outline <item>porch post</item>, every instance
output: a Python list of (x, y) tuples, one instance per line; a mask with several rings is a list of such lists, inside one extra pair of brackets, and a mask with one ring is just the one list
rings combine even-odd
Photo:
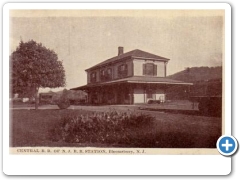
[(92, 102), (92, 96), (91, 98), (92, 94), (92, 92), (93, 91), (89, 90), (88, 95), (88, 103), (91, 104)]
[(146, 88), (143, 84), (144, 97), (144, 103), (146, 103)]

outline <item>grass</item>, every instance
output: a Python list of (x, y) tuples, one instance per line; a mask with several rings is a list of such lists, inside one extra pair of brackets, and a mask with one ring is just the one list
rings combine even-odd
[[(132, 132), (136, 138), (136, 134), (141, 135), (141, 132), (145, 132), (145, 144), (138, 144), (138, 147), (150, 147), (173, 148), (215, 148), (217, 139), (221, 136), (221, 118), (215, 117), (208, 117), (184, 114), (176, 114), (156, 112), (142, 111), (141, 112), (149, 114), (156, 117), (153, 128), (144, 127), (138, 132)], [(54, 142), (50, 140), (49, 131), (60, 123), (61, 117), (69, 113), (86, 114), (92, 113), (91, 111), (81, 110), (73, 110), (69, 109), (63, 110), (44, 109), (38, 110), (12, 110), (12, 117), (10, 121), (10, 147), (30, 147), (37, 146), (60, 147), (84, 147), (88, 146), (95, 147), (132, 147), (131, 144), (117, 143), (107, 144), (91, 143), (67, 143), (62, 141)]]
[(12, 110), (12, 117), (10, 121), (10, 146), (14, 147), (39, 146), (65, 146), (65, 143), (57, 144), (56, 144), (50, 140), (49, 134), (49, 130), (51, 129), (60, 123), (60, 121), (61, 117), (69, 113), (80, 113), (84, 114), (89, 113), (88, 111), (78, 110), (57, 110), (59, 109), (53, 110), (24, 110), (20, 109), (22, 110)]

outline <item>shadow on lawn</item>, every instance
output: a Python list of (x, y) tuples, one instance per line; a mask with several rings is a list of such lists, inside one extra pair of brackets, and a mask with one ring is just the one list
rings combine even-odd
[(218, 135), (211, 136), (200, 134), (177, 133), (170, 132), (172, 133), (158, 133), (154, 134), (150, 133), (145, 134), (139, 137), (134, 136), (130, 139), (128, 141), (122, 140), (118, 142), (111, 143), (107, 142), (103, 143), (95, 142), (71, 143), (63, 142), (65, 141), (60, 141), (56, 142), (48, 140), (44, 140), (36, 142), (34, 136), (28, 136), (28, 138), (22, 141), (14, 140), (10, 143), (10, 147), (36, 147), (40, 146), (43, 147), (92, 147), (121, 148), (216, 148), (216, 144), (217, 140), (221, 135), (220, 131)]
[(221, 135), (220, 131), (218, 135), (211, 136), (203, 134), (190, 134), (186, 132), (177, 133), (173, 132), (165, 133), (167, 132), (158, 132), (160, 133), (144, 135), (144, 138), (139, 137), (139, 139), (135, 137), (133, 141), (131, 141), (135, 143), (124, 144), (126, 143), (119, 144), (120, 146), (118, 147), (127, 147), (146, 148), (216, 148), (216, 142)]
[(144, 108), (140, 108), (140, 110), (154, 111), (166, 113), (177, 114), (191, 115), (196, 116), (200, 116), (215, 117), (221, 117), (221, 113), (217, 112), (207, 113), (203, 113), (198, 110), (187, 110), (171, 109), (158, 109)]

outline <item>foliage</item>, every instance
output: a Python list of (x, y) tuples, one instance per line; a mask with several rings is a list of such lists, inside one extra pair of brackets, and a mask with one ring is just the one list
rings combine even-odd
[(70, 102), (68, 96), (68, 91), (65, 89), (64, 89), (61, 96), (57, 102), (58, 107), (61, 109), (66, 109), (70, 106)]
[(187, 82), (192, 82), (194, 83), (198, 81), (203, 81), (213, 79), (218, 79), (222, 78), (222, 66), (218, 66), (216, 67), (192, 67), (190, 68), (188, 67), (184, 70), (168, 76), (168, 78), (182, 81)]
[(11, 83), (11, 89), (12, 93), (17, 93), (22, 94), (27, 92), (30, 96), (37, 95), (39, 88), (47, 88), (45, 87), (53, 88), (65, 86), (65, 72), (61, 61), (58, 60), (58, 56), (54, 51), (47, 48), (40, 43), (31, 40), (27, 42), (21, 41), (19, 45), (15, 51), (11, 54), (10, 58), (10, 62), (12, 67), (10, 74), (11, 80), (10, 85)]
[(61, 121), (61, 125), (51, 130), (51, 136), (53, 141), (64, 140), (62, 141), (73, 143), (105, 143), (132, 144), (132, 145), (137, 143), (140, 144), (145, 141), (144, 136), (150, 133), (148, 132), (141, 131), (147, 128), (152, 128), (155, 118), (149, 115), (136, 113), (128, 111), (129, 112), (120, 112), (112, 110), (108, 112), (97, 112), (90, 115), (79, 115), (69, 114), (63, 117)]
[(176, 100), (184, 100), (189, 99), (189, 96), (211, 96), (222, 95), (222, 68), (223, 67), (219, 66), (217, 67), (192, 67), (190, 68), (188, 67), (183, 71), (178, 72), (172, 75), (168, 76), (168, 78), (193, 83), (193, 86), (173, 86), (167, 89), (167, 99)]
[(22, 98), (13, 98), (11, 101), (11, 103), (16, 104), (22, 104), (23, 102), (22, 103)]

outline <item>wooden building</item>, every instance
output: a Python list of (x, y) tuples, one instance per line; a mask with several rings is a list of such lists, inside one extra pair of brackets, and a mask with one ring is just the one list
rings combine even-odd
[(85, 70), (87, 74), (87, 84), (83, 86), (72, 88), (72, 90), (82, 90), (88, 93), (88, 102), (91, 104), (128, 104), (147, 103), (151, 100), (152, 101), (157, 100), (161, 102), (166, 102), (166, 92), (169, 87), (178, 85), (191, 85), (191, 83), (187, 83), (171, 79), (166, 78), (167, 70), (167, 66), (169, 59), (143, 51), (138, 49), (125, 53), (123, 47), (119, 47), (117, 56), (113, 57)]

